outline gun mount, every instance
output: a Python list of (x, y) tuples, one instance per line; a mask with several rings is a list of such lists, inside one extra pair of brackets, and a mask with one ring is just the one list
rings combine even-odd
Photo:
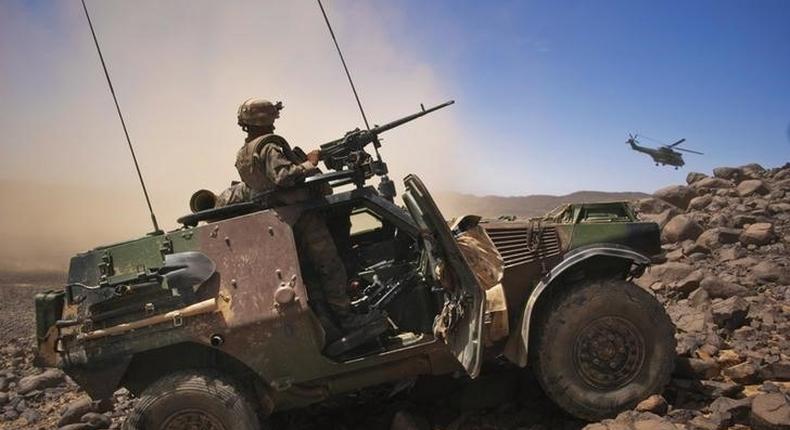
[[(327, 169), (336, 171), (308, 178), (307, 183), (328, 182), (333, 186), (340, 186), (352, 183), (361, 188), (367, 180), (375, 176), (380, 176), (379, 193), (391, 201), (395, 195), (394, 183), (388, 178), (388, 166), (383, 160), (378, 150), (381, 146), (380, 134), (440, 109), (451, 105), (455, 102), (451, 100), (427, 109), (421, 104), (421, 111), (382, 125), (377, 125), (370, 129), (364, 130), (357, 128), (348, 132), (341, 138), (320, 145), (320, 160), (324, 162)], [(364, 149), (370, 144), (374, 147), (375, 157)]]

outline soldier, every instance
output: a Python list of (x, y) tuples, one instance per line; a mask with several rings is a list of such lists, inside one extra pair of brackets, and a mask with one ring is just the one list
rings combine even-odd
[[(297, 156), (284, 138), (274, 133), (274, 123), (283, 107), (281, 102), (274, 103), (261, 99), (248, 99), (238, 109), (238, 123), (248, 135), (237, 155), (236, 167), (242, 180), (249, 187), (252, 198), (263, 198), (269, 205), (285, 205), (298, 203), (317, 197), (318, 192), (300, 184), (306, 177), (319, 173), (317, 168), (320, 153), (317, 149), (309, 152), (304, 160)], [(304, 212), (294, 227), (298, 248), (314, 269), (321, 282), (325, 299), (344, 331), (363, 326), (371, 320), (366, 315), (356, 315), (351, 312), (349, 298), (346, 292), (347, 276), (344, 264), (339, 255), (331, 234), (324, 219), (314, 212)]]

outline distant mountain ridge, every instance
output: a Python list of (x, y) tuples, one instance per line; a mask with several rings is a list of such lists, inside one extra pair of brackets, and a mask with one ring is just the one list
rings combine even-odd
[(564, 204), (573, 203), (623, 201), (631, 201), (647, 197), (649, 194), (638, 192), (613, 192), (591, 191), (578, 191), (570, 194), (557, 196), (553, 195), (534, 195), (505, 197), (501, 196), (479, 196), (468, 194), (452, 192), (445, 192), (437, 193), (435, 197), (438, 204), (446, 216), (454, 216), (462, 214), (474, 214), (486, 217), (498, 217), (504, 215), (520, 217), (533, 217), (543, 215), (558, 206)]
[[(65, 270), (71, 255), (97, 246), (141, 236), (150, 230), (145, 207), (137, 189), (130, 187), (121, 189), (105, 188), (90, 183), (86, 186), (36, 183), (0, 179), (0, 209), (0, 244), (0, 271), (39, 270)], [(521, 217), (539, 216), (564, 203), (639, 199), (648, 195), (641, 193), (619, 193), (582, 191), (562, 196), (538, 195), (512, 197), (490, 196), (477, 196), (453, 192), (431, 191), (446, 218), (464, 214), (475, 214), (487, 217), (510, 215)], [(187, 212), (186, 203), (190, 193), (175, 191), (172, 201), (157, 201), (157, 213), (162, 227), (166, 229), (176, 228), (175, 219)], [(401, 202), (396, 196), (396, 204)]]

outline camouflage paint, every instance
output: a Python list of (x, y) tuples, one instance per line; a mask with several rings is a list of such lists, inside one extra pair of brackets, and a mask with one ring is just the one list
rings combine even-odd
[[(79, 341), (77, 334), (91, 331), (92, 327), (75, 325), (58, 328), (52, 325), (54, 318), (66, 320), (85, 315), (86, 309), (72, 303), (63, 303), (63, 291), (37, 297), (38, 363), (61, 367), (95, 398), (109, 397), (121, 382), (131, 359), (135, 354), (171, 345), (189, 343), (217, 349), (239, 360), (253, 372), (267, 388), (271, 409), (285, 409), (307, 405), (334, 395), (421, 374), (445, 374), (461, 368), (443, 344), (427, 334), (410, 346), (341, 363), (332, 361), (321, 354), (324, 343), (324, 331), (308, 305), (308, 298), (295, 250), (292, 227), (302, 208), (293, 207), (262, 211), (195, 227), (187, 227), (159, 236), (150, 236), (93, 250), (72, 259), (69, 281), (89, 284), (130, 282), (148, 269), (162, 267), (165, 253), (200, 250), (216, 263), (217, 271), (197, 292), (198, 300), (216, 299), (217, 311), (154, 325), (115, 336)], [(567, 252), (589, 244), (622, 243), (650, 256), (659, 250), (656, 224), (638, 222), (632, 217), (618, 221), (589, 223), (577, 218), (485, 223), (485, 228), (505, 258), (506, 266), (503, 280), (512, 327), (522, 327), (528, 299), (536, 301), (535, 290), (541, 279), (562, 262)], [(293, 289), (293, 301), (283, 304), (275, 303), (275, 292), (282, 288)], [(498, 355), (506, 346), (501, 341), (491, 348), (488, 355)], [(509, 338), (527, 342), (525, 334), (515, 329)], [(377, 200), (370, 203), (394, 212), (399, 209)], [(225, 340), (220, 346), (212, 346), (211, 337), (220, 335)], [(61, 353), (55, 351), (59, 331), (62, 338)], [(571, 207), (569, 214), (580, 209)]]

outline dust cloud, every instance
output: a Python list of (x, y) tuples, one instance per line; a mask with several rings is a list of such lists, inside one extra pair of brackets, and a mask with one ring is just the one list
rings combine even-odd
[[(160, 223), (168, 230), (177, 227), (175, 219), (186, 212), (190, 193), (201, 188), (220, 191), (238, 177), (233, 164), (243, 137), (235, 118), (237, 105), (248, 97), (266, 97), (286, 104), (276, 130), (306, 151), (363, 124), (320, 12), (314, 2), (182, 1), (167, 2), (87, 1)], [(150, 224), (128, 152), (79, 2), (55, 2), (41, 12), (34, 3), (4, 1), (0, 21), (0, 126), (3, 131), (0, 162), (0, 269), (66, 268), (68, 255), (97, 245), (138, 236), (150, 230)], [(427, 106), (452, 98), (453, 89), (418, 51), (397, 36), (408, 25), (394, 8), (380, 2), (376, 7), (364, 2), (325, 2), (371, 122), (381, 124), (416, 111), (422, 101)], [(458, 158), (448, 156), (450, 145), (459, 140), (459, 122), (451, 107), (386, 134), (382, 150), (397, 184), (406, 173), (419, 173), (432, 188), (449, 188), (464, 169)]]

